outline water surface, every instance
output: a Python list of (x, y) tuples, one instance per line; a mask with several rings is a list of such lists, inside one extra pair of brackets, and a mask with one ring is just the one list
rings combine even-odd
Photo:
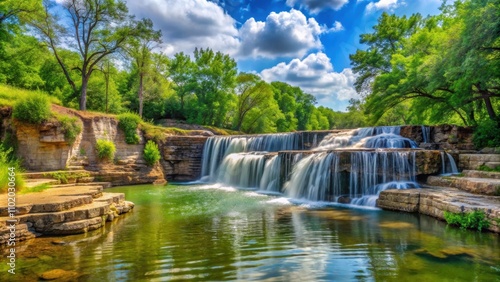
[[(21, 244), (18, 248), (17, 273), (14, 281), (37, 281), (38, 274), (57, 268), (76, 271), (79, 276), (78, 281), (164, 281), (176, 280), (305, 281), (500, 281), (500, 236), (489, 233), (477, 233), (448, 227), (444, 223), (429, 217), (412, 214), (316, 205), (291, 205), (286, 199), (260, 195), (253, 192), (228, 189), (211, 189), (201, 186), (157, 186), (145, 185), (113, 188), (107, 192), (125, 192), (127, 199), (136, 203), (135, 209), (104, 228), (84, 235), (42, 238)], [(2, 263), (0, 281), (7, 281), (7, 268)], [(62, 241), (65, 245), (54, 245), (53, 241)]]

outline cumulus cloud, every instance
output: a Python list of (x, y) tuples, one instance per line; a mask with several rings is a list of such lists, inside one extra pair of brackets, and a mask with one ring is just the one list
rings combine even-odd
[(391, 11), (404, 4), (404, 1), (394, 0), (380, 0), (377, 2), (372, 2), (368, 3), (365, 9), (366, 13), (368, 14), (374, 12), (378, 10), (386, 10)]
[(268, 15), (265, 22), (257, 21), (253, 18), (248, 19), (240, 29), (241, 47), (239, 54), (242, 56), (265, 57), (288, 56), (295, 56), (302, 57), (308, 50), (315, 49), (320, 49), (323, 47), (319, 37), (320, 34), (331, 31), (325, 26), (320, 26), (314, 18), (307, 19), (303, 13), (297, 10), (293, 9), (289, 12), (282, 12), (278, 13), (272, 12)]
[(354, 98), (360, 98), (354, 88), (354, 84), (356, 76), (349, 67), (339, 72), (335, 72), (328, 56), (321, 52), (310, 54), (309, 55), (302, 60), (298, 59), (294, 59), (287, 63), (282, 62), (271, 68), (263, 70), (260, 74), (263, 79), (269, 82), (276, 81), (282, 81), (301, 88), (307, 93), (314, 95), (320, 103), (325, 102), (330, 102), (334, 99), (344, 101)]
[(311, 13), (316, 14), (325, 9), (327, 9), (340, 10), (343, 6), (349, 2), (349, 0), (286, 0), (286, 4), (291, 7), (295, 7), (296, 5), (302, 8), (304, 8), (310, 11)]
[(152, 19), (155, 25), (155, 29), (161, 29), (163, 34), (163, 40), (165, 43), (165, 54), (170, 55), (182, 51), (190, 53), (197, 47), (205, 48), (208, 47), (234, 56), (239, 47), (238, 31), (236, 27), (236, 22), (233, 18), (223, 11), (221, 7), (215, 3), (204, 0), (142, 0), (140, 1), (128, 1), (127, 4), (130, 12), (140, 18), (146, 17)]

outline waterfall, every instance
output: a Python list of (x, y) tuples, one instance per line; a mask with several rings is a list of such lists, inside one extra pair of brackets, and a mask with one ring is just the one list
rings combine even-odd
[(339, 173), (338, 166), (338, 156), (334, 153), (321, 152), (309, 155), (298, 162), (293, 169), (292, 175), (289, 181), (285, 185), (285, 190), (287, 195), (293, 198), (301, 199), (302, 198), (315, 201), (327, 201), (331, 200), (330, 196), (333, 196), (340, 191), (340, 178), (337, 174)]
[(316, 150), (331, 150), (341, 148), (417, 148), (418, 146), (413, 140), (400, 136), (400, 126), (384, 126), (382, 127), (376, 127), (360, 128), (356, 130), (339, 133), (332, 133), (325, 137), (320, 143)]
[(264, 170), (265, 160), (264, 162), (265, 155), (253, 153), (231, 153), (223, 161), (218, 170), (216, 181), (227, 185), (243, 188), (254, 188), (259, 187), (259, 181), (262, 177)]
[[(370, 127), (332, 133), (326, 136), (313, 150), (296, 152), (307, 142), (307, 148), (318, 143), (317, 134), (311, 135), (304, 140), (304, 135), (297, 133), (258, 135), (252, 136), (216, 136), (208, 138), (204, 148), (202, 164), (202, 174), (205, 180), (231, 186), (256, 189), (264, 193), (282, 193), (289, 198), (348, 203), (359, 205), (375, 206), (379, 193), (387, 189), (399, 189), (416, 188), (416, 155), (413, 149), (418, 147), (414, 141), (400, 136), (400, 126), (387, 126), (385, 127)], [(443, 153), (443, 172), (445, 169), (445, 157)], [(382, 150), (389, 147), (392, 150)], [(448, 156), (450, 163), (452, 158)]]
[[(415, 182), (416, 170), (415, 152), (403, 151), (379, 152), (367, 151), (365, 152), (352, 152), (350, 170), (344, 174), (339, 165), (340, 161), (339, 154), (334, 152), (325, 152), (315, 153), (305, 157), (294, 166), (291, 178), (285, 185), (284, 189), (287, 197), (317, 201), (336, 201), (341, 196), (348, 196), (352, 204), (374, 206), (380, 192), (387, 189), (400, 189), (415, 188), (419, 185)], [(342, 183), (347, 184), (343, 189)]]
[(419, 187), (415, 181), (416, 171), (416, 167), (415, 152), (401, 151), (395, 151), (393, 152), (353, 152), (351, 156), (350, 185), (349, 190), (351, 199), (353, 204), (375, 206), (375, 201), (380, 192), (387, 189), (405, 189)]
[[(445, 152), (441, 152), (441, 159), (442, 165), (441, 174), (444, 175), (459, 174), (458, 169), (454, 159), (449, 153)], [(446, 154), (446, 158), (445, 156)]]
[(282, 133), (280, 134), (273, 134), (249, 136), (217, 136), (209, 137), (206, 142), (203, 150), (202, 167), (202, 180), (214, 181), (217, 173), (217, 170), (221, 164), (225, 157), (233, 153), (248, 152), (274, 152), (286, 150), (299, 150), (299, 135), (296, 133)]
[(260, 191), (279, 193), (281, 185), (280, 181), (281, 163), (281, 155), (276, 155), (266, 161), (264, 172), (261, 179), (260, 184)]
[(430, 127), (427, 127), (423, 125), (421, 127), (422, 131), (423, 143), (429, 143), (430, 141)]

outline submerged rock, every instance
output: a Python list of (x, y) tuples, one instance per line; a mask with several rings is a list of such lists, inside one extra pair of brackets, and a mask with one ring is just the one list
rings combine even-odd
[(73, 280), (79, 276), (79, 274), (75, 271), (69, 271), (61, 269), (52, 269), (54, 270), (47, 271), (43, 273), (39, 276), (40, 279), (48, 281), (52, 280), (65, 281), (69, 281)]

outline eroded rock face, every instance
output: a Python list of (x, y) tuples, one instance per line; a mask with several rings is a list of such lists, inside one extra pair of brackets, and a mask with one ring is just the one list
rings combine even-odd
[(166, 141), (159, 145), (162, 157), (160, 162), (167, 179), (177, 181), (191, 181), (199, 179), (201, 176), (203, 150), (206, 140), (209, 138), (205, 136), (172, 136), (167, 137)]
[(401, 128), (400, 135), (404, 137), (409, 138), (420, 144), (421, 147), (429, 149), (460, 150), (474, 150), (474, 146), (472, 140), (473, 131), (471, 127), (462, 127), (454, 125), (440, 125), (429, 127), (429, 137), (428, 144), (424, 143), (423, 132), (422, 126), (402, 126)]
[(500, 166), (500, 154), (460, 154), (459, 159), (459, 167), (466, 170), (475, 170), (479, 169), (483, 165), (488, 167), (493, 168)]

